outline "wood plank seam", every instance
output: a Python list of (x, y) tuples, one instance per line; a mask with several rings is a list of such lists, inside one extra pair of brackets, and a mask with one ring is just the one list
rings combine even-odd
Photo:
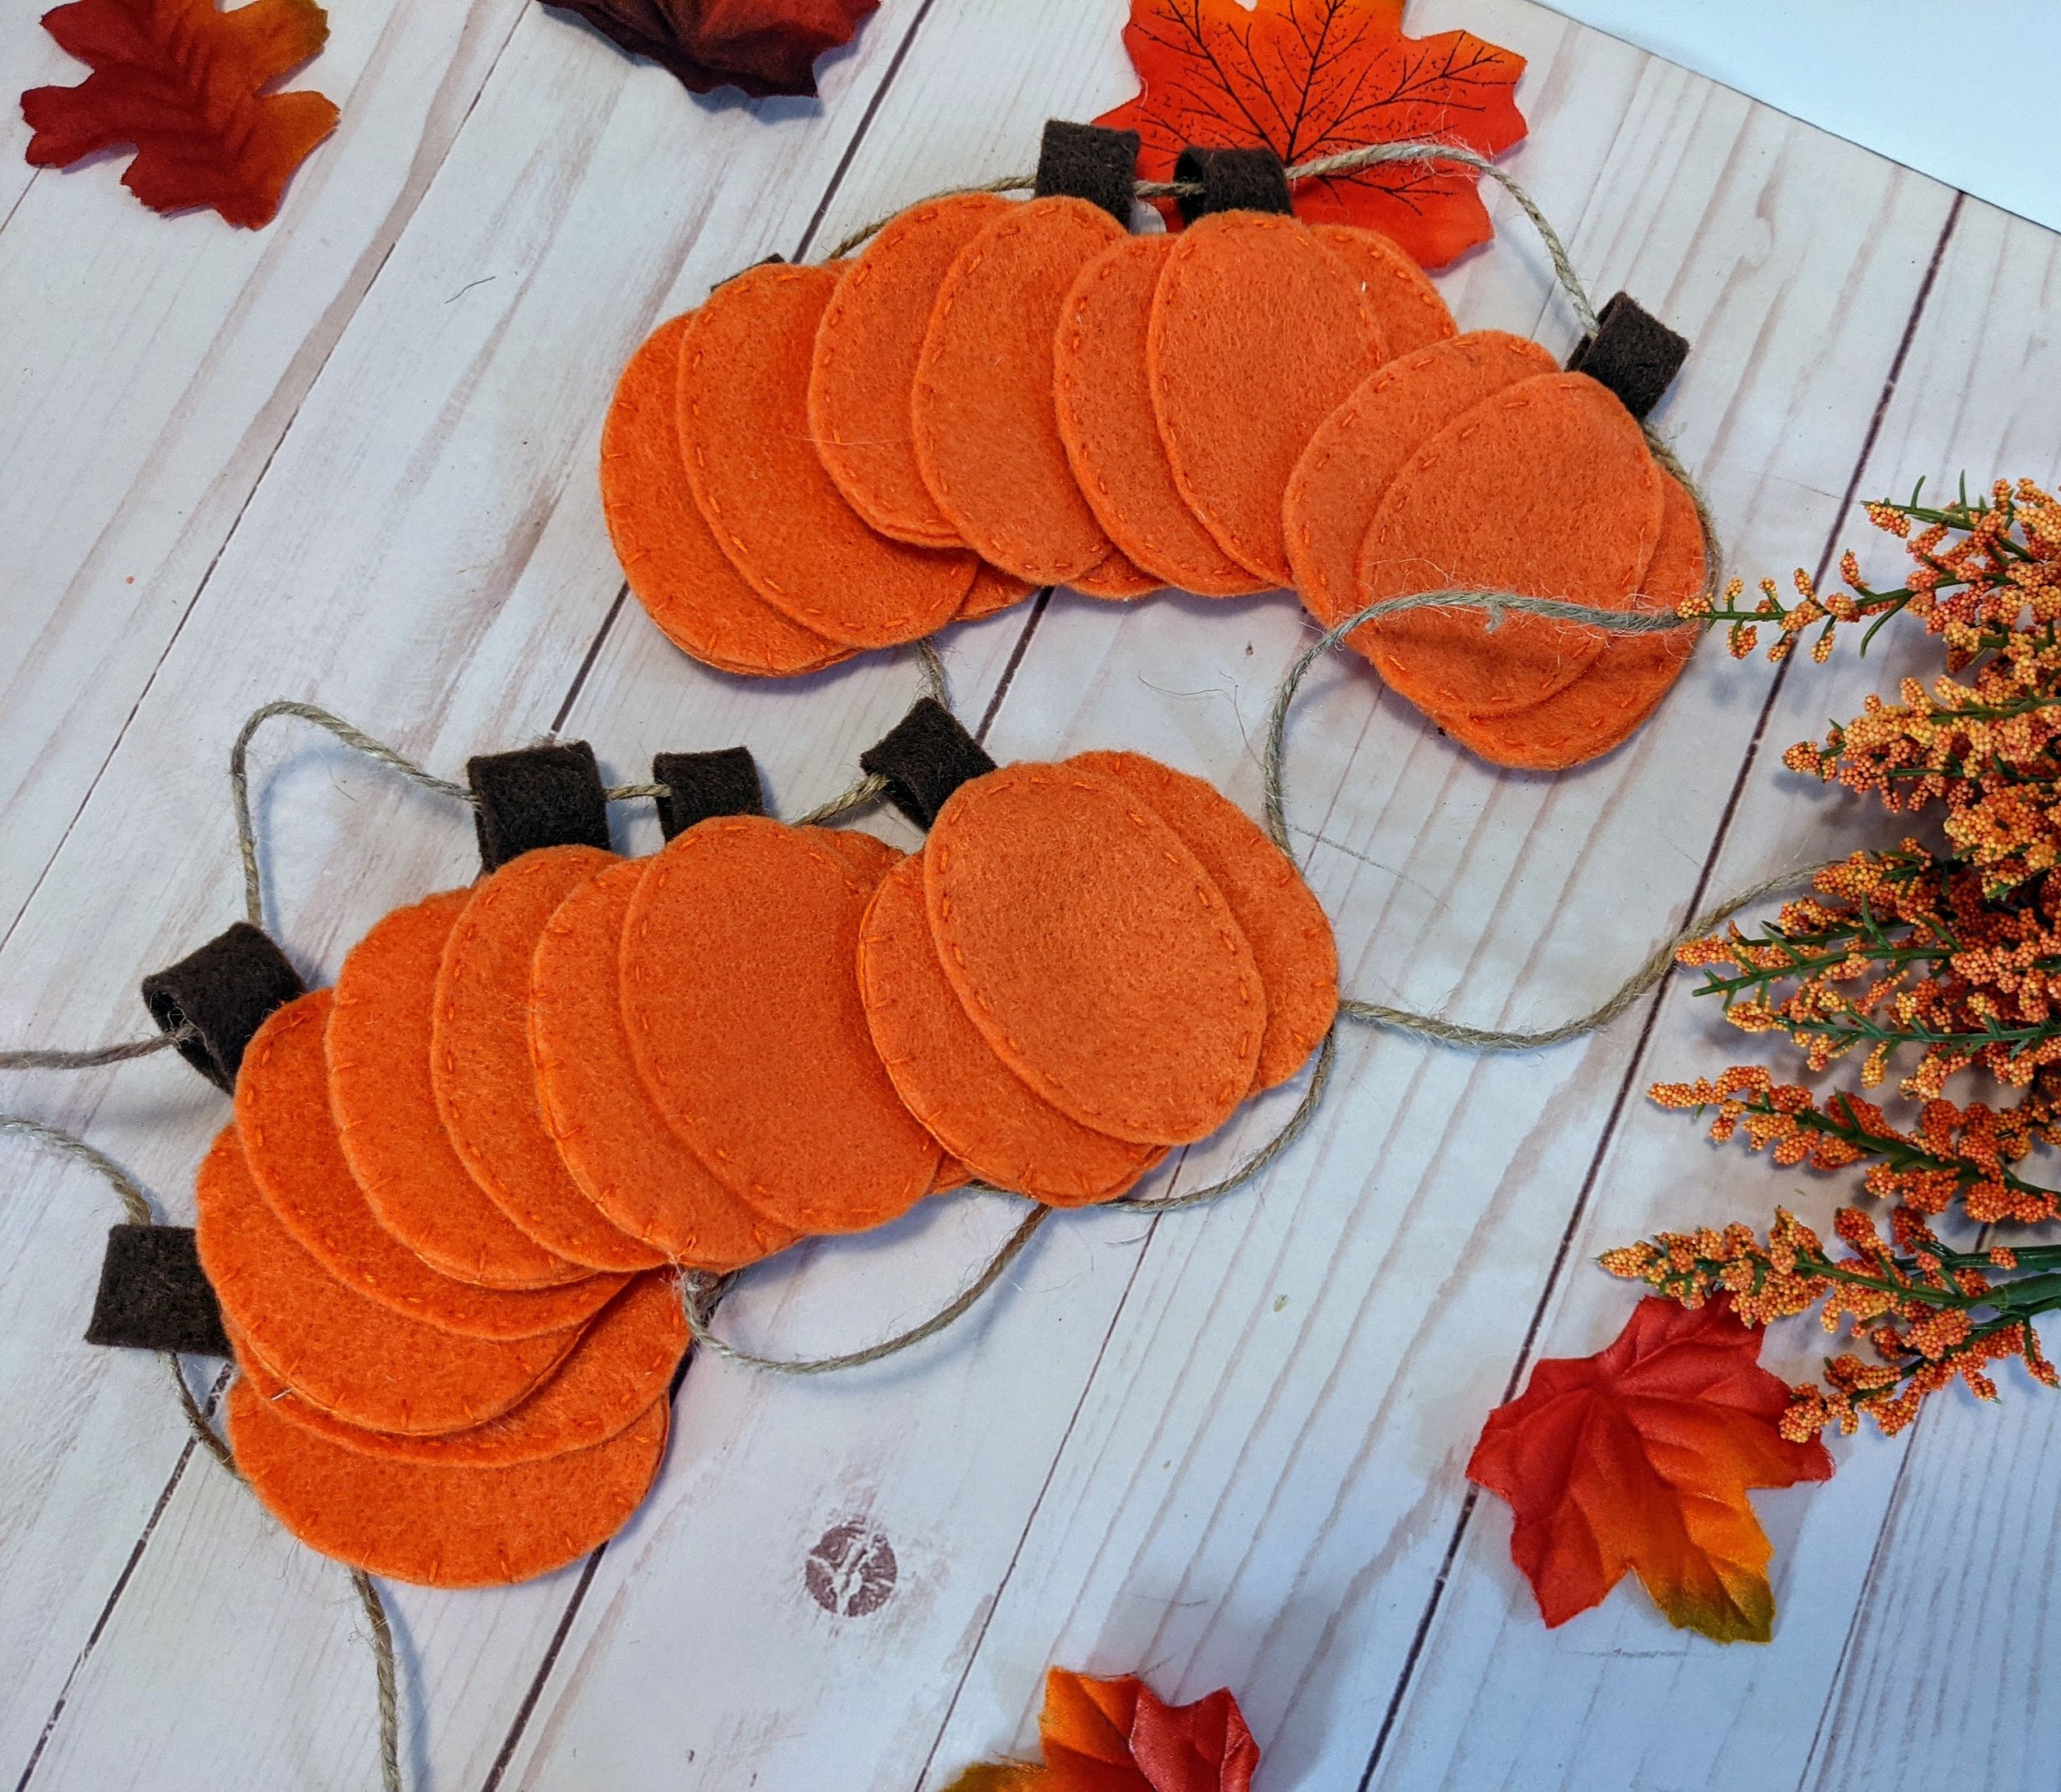
[(1910, 1426), (1896, 1464), (1890, 1498), (1871, 1550), (1867, 1569), (1854, 1604), (1827, 1691), (1796, 1785), (1796, 1792), (1800, 1792), (1821, 1769), (1823, 1752), (1837, 1710), (1852, 1649), (1870, 1607), (1870, 1596), (1882, 1571), (1885, 1555), (1906, 1496), (1906, 1479), (1919, 1435), (1933, 1414), (1923, 1409)]
[(579, 1579), (559, 1618), (552, 1634), (481, 1789), (481, 1792), (497, 1792), (531, 1720), (545, 1687), (555, 1669), (566, 1640), (609, 1546), (605, 1541), (584, 1561)]
[[(1632, 1088), (1639, 1079), (1654, 1027), (1675, 985), (1671, 979), (1650, 1000), (1634, 1048), (1596, 1143), (1501, 1398), (1511, 1400), (1531, 1362), (1538, 1339)], [(1823, 587), (1851, 510), (1960, 217), (1965, 195), (1956, 191), (1939, 233), (1816, 565), (1815, 580)], [(1360, 1781), (1357, 1792), (1368, 1792), (1390, 1740), (1454, 1565), (1478, 1505), (1478, 1490), (1470, 1485), (1460, 1506), (1439, 1576), (1433, 1585)], [(1793, 656), (1779, 664), (1770, 685), (1687, 907), (1687, 914), (1700, 912), (1748, 782), (1756, 767), (1772, 713), (1795, 660)]]
[(842, 184), (883, 102), (901, 72), (915, 42), (931, 11), (934, 0), (923, 0), (882, 75), (882, 80), (862, 113), (845, 150), (837, 163), (801, 237), (795, 258), (798, 261), (807, 258), (829, 208), (841, 189)]
[[(44, 863), (0, 935), (0, 952), (4, 950), (63, 851), (162, 671), (208, 588), (229, 547), (299, 416), (299, 412), (347, 334), (351, 320), (371, 296), (391, 257), (434, 181), (423, 180), (374, 268), (307, 382), (289, 415), (280, 421), (277, 432), (173, 626), (164, 634), (149, 675), (142, 680), (120, 729), (116, 731), (98, 767), (81, 792), (69, 820), (52, 843)], [(519, 9), (511, 12), (509, 27), (481, 72), (445, 150), (455, 146), (526, 14)], [(35, 182), (32, 178), (0, 225), (2, 233)], [(37, 176), (52, 171), (39, 167)]]
[(1037, 595), (994, 691), (974, 732), (975, 738), (984, 744), (1004, 699), (1026, 654), (1051, 597), (1051, 588), (1047, 588)]
[[(173, 1468), (80, 1651), (72, 1663), (15, 1786), (15, 1792), (23, 1792), (30, 1783), (61, 1720), (77, 1676), (85, 1670), (130, 1583), (198, 1447), (198, 1440), (188, 1435), (184, 1439)], [(226, 1368), (218, 1374), (202, 1409), (212, 1420), (230, 1376)]]
[(1026, 1513), (1008, 1562), (989, 1600), (987, 1609), (972, 1640), (951, 1696), (940, 1716), (936, 1732), (911, 1786), (911, 1792), (922, 1792), (971, 1672), (978, 1659), (989, 1627), (1001, 1605), (1047, 1496), (1066, 1455), (1067, 1448), (1094, 1387), (1097, 1378), (1146, 1261), (1147, 1249), (1163, 1216), (1151, 1216), (1088, 1374), (1084, 1377), (1071, 1414), (1051, 1458), (1037, 1494)]
[[(923, 0), (853, 132), (799, 241), (793, 259), (799, 262), (807, 260), (824, 221), (935, 2)], [(549, 732), (555, 738), (564, 724), (625, 607), (630, 588), (625, 580), (589, 646), (551, 723)], [(1051, 593), (1043, 591), (1021, 626), (1022, 632), (975, 736), (982, 738), (1021, 660)]]

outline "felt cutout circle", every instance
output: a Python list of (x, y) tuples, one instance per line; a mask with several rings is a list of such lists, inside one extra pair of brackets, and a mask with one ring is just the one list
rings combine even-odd
[(333, 1004), (332, 991), (313, 992), (274, 1011), (245, 1052), (234, 1093), (236, 1123), (252, 1177), (279, 1218), (299, 1244), (346, 1286), (426, 1324), (463, 1336), (505, 1339), (531, 1336), (584, 1324), (617, 1293), (622, 1278), (602, 1275), (535, 1291), (484, 1288), (440, 1274), (380, 1226), (344, 1158), (331, 1108), (324, 1034)]
[(331, 1102), (346, 1161), (379, 1223), (435, 1269), (459, 1279), (496, 1288), (535, 1288), (584, 1279), (593, 1271), (549, 1251), (515, 1226), (490, 1199), (461, 1161), (444, 1130), (431, 1076), (432, 1036), (436, 979), (444, 944), (472, 893), (462, 890), (440, 894), (384, 917), (346, 957), (338, 976), (327, 1036)]
[(282, 1380), (332, 1415), (367, 1429), (413, 1434), (447, 1433), (483, 1423), (516, 1406), (561, 1362), (580, 1336), (576, 1328), (513, 1340), (463, 1337), (416, 1322), (345, 1286), (298, 1245), (266, 1203), (252, 1177), (233, 1125), (220, 1133), (196, 1178), (196, 1241), (204, 1269), (219, 1299), (225, 1322)]
[(298, 1539), (324, 1555), (374, 1575), (417, 1584), (450, 1588), (509, 1584), (535, 1577), (585, 1555), (620, 1530), (647, 1493), (663, 1455), (670, 1416), (666, 1401), (655, 1401), (636, 1422), (602, 1444), (531, 1462), (493, 1467), (389, 1460), (362, 1454), (301, 1427), (270, 1408), (249, 1380), (240, 1377), (229, 1389), (227, 1429), (238, 1466), (261, 1502)]
[(658, 1266), (664, 1255), (612, 1225), (569, 1172), (543, 1116), (529, 1043), (531, 969), (537, 944), (556, 910), (568, 894), (619, 861), (594, 848), (568, 844), (525, 852), (479, 882), (445, 943), (436, 983), (432, 1050), (432, 1081), (445, 1131), (461, 1159), (493, 1200), (518, 1228), (564, 1257), (600, 1269), (624, 1271)]
[(931, 1195), (936, 1195), (969, 1186), (976, 1179), (969, 1166), (948, 1156), (940, 1156), (939, 1166), (928, 1192)]
[(660, 630), (692, 657), (723, 670), (751, 675), (789, 675), (816, 671), (852, 653), (804, 628), (758, 597), (725, 556), (696, 504), (680, 450), (677, 417), (679, 353), (690, 319), (684, 315), (660, 325), (638, 349), (621, 374), (602, 430), (600, 462), (603, 512), (610, 539), (630, 588)]
[(1162, 581), (1130, 561), (1120, 550), (1113, 550), (1101, 563), (1069, 580), (1072, 588), (1086, 595), (1112, 601), (1129, 601), (1162, 589)]
[[(1307, 609), (1327, 626), (1336, 626), (1361, 607), (1357, 556), (1383, 496), (1398, 473), (1423, 444), (1477, 403), (1520, 380), (1558, 370), (1550, 353), (1531, 340), (1495, 332), (1478, 332), (1427, 345), (1382, 365), (1319, 427), (1296, 465), (1282, 502), (1285, 536), (1295, 586)], [(1356, 634), (1352, 644), (1365, 650), (1371, 638)]]
[(756, 816), (706, 820), (678, 836), (652, 860), (631, 904), (621, 953), (622, 1011), (632, 1051), (646, 1090), (669, 1123), (725, 1184), (778, 1224), (800, 1233), (863, 1230), (899, 1216), (927, 1193), (937, 1169), (938, 1146), (902, 1105), (873, 1048), (857, 983), (859, 924), (873, 886), (816, 834)]
[(1103, 563), (1113, 548), (1072, 474), (1054, 406), (1054, 337), (1068, 291), (1087, 262), (1125, 233), (1108, 213), (1084, 200), (1055, 196), (1010, 206), (962, 250), (944, 280), (930, 318), (913, 390), (911, 416), (916, 458), (934, 498), (966, 541), (989, 564), (1036, 584), (1070, 582)]
[(1272, 584), (1286, 584), (1292, 576), (1282, 535), (1282, 500), (1296, 461), (1320, 423), (1387, 355), (1374, 309), (1352, 270), (1308, 228), (1291, 217), (1230, 211), (1204, 217), (1181, 233), (1167, 258), (1155, 292), (1148, 334), (1147, 370), (1155, 415), (1178, 492), (1230, 557)]
[(1208, 596), (1248, 596), (1268, 586), (1228, 555), (1192, 513), (1176, 488), (1154, 415), (1146, 368), (1147, 341), (1154, 292), (1175, 237), (1158, 234), (1125, 237), (1111, 244), (1084, 268), (1067, 296), (1055, 343), (1055, 393), (1059, 427), (1079, 487), (1104, 530), (1130, 560), (1170, 584)]
[(531, 966), (529, 1043), (545, 1122), (567, 1168), (584, 1194), (613, 1224), (676, 1262), (724, 1273), (766, 1257), (794, 1242), (795, 1235), (751, 1208), (713, 1175), (653, 1105), (636, 1069), (622, 1013), (619, 968), (622, 939), (631, 902), (648, 861), (617, 862), (570, 893), (551, 916), (537, 943)]
[[(1588, 670), (1565, 689), (1530, 708), (1493, 717), (1436, 716), (1438, 725), (1472, 750), (1495, 763), (1518, 769), (1559, 770), (1596, 758), (1620, 744), (1646, 720), (1679, 676), (1697, 642), (1698, 630), (1687, 626), (1676, 631), (1612, 638)], [(1663, 509), (1659, 539), (1640, 587), (1641, 607), (1676, 608), (1704, 588), (1706, 575), (1704, 536), (1693, 501), (1677, 481), (1663, 480)]]
[(1377, 229), (1343, 224), (1320, 223), (1311, 226), (1321, 242), (1344, 262), (1361, 283), (1362, 291), (1374, 308), (1387, 357), (1398, 357), (1454, 337), (1458, 328), (1448, 307), (1423, 268), (1392, 239)]
[[(1659, 535), (1662, 481), (1638, 423), (1609, 390), (1583, 374), (1557, 373), (1524, 380), (1481, 402), (1422, 446), (1388, 485), (1359, 554), (1360, 603), (1442, 588), (1501, 589), (1609, 609), (1625, 609), (1636, 593)], [(1525, 708), (1566, 688), (1596, 660), (1604, 638), (1596, 633), (1525, 616), (1508, 616), (1492, 631), (1481, 613), (1426, 609), (1367, 626), (1375, 665), (1392, 688), (1431, 712), (1454, 709), (1484, 717)]]
[(878, 837), (861, 830), (814, 826), (801, 831), (832, 849), (869, 893), (905, 855)]
[(846, 265), (816, 330), (807, 391), (808, 422), (825, 469), (856, 511), (873, 527), (898, 539), (932, 547), (964, 547), (964, 539), (932, 497), (916, 460), (911, 427), (911, 398), (926, 328), (943, 281), (963, 246), (1010, 208), (1010, 202), (989, 193), (945, 196), (906, 211), (884, 226), (863, 252)]
[(1257, 824), (1208, 783), (1146, 757), (1129, 752), (1096, 752), (1077, 756), (1065, 763), (1112, 780), (1150, 807), (1180, 837), (1226, 900), (1254, 955), (1266, 994), (1266, 1022), (1252, 1093), (1284, 1082), (1299, 1070), (1332, 1026), (1338, 1001), (1338, 968), (1333, 932), (1322, 908), (1299, 872)]
[(915, 856), (895, 866), (878, 889), (863, 919), (857, 957), (860, 987), (874, 1046), (902, 1102), (942, 1146), (985, 1183), (1059, 1207), (1105, 1200), (1136, 1179), (1156, 1158), (1156, 1148), (1117, 1140), (1080, 1125), (1039, 1096), (998, 1057), (964, 1010), (938, 959), (925, 899), (923, 860)]
[(835, 266), (768, 265), (749, 270), (715, 290), (688, 324), (679, 361), (678, 415), (683, 453), (695, 498), (721, 548), (758, 597), (810, 630), (849, 648), (890, 646), (927, 635), (957, 612), (977, 567), (973, 555), (912, 547), (875, 531), (854, 510), (826, 473), (809, 434), (807, 392), (816, 326), (840, 278)]
[(360, 1454), (413, 1461), (488, 1466), (529, 1461), (589, 1448), (620, 1434), (667, 1394), (671, 1377), (686, 1353), (689, 1340), (677, 1290), (665, 1275), (652, 1273), (636, 1277), (585, 1332), (563, 1363), (537, 1389), (502, 1416), (473, 1428), (440, 1435), (416, 1436), (371, 1431), (345, 1423), (295, 1393), (238, 1340), (240, 1368), (258, 1395), (293, 1423)]
[(925, 850), (927, 905), (941, 964), (966, 1011), (998, 1056), (1037, 1093), (1080, 1125), (1134, 1143), (1190, 1142), (1214, 1130), (1251, 1088), (1266, 1026), (1266, 993), (1251, 949), (1223, 895), (1168, 824), (1112, 781), (1072, 766), (1028, 764), (1008, 766), (963, 785), (940, 810)]
[(1039, 586), (982, 563), (954, 620), (963, 621), (976, 621), (1003, 612), (1031, 595)]

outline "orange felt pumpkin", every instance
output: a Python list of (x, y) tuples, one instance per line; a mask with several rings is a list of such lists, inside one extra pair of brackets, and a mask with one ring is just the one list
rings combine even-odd
[(1137, 754), (1089, 754), (1059, 765), (1014, 765), (969, 778), (944, 799), (923, 853), (897, 866), (874, 896), (860, 931), (858, 982), (874, 1042), (900, 1097), (946, 1150), (989, 1182), (1057, 1206), (1107, 1200), (1127, 1191), (1169, 1146), (1206, 1136), (1247, 1096), (1295, 1075), (1328, 1032), (1336, 1009), (1336, 957), (1328, 921), (1295, 868), (1255, 825), (1207, 784)]
[[(860, 256), (828, 270), (754, 270), (646, 342), (617, 395), (604, 467), (610, 529), (639, 597), (674, 639), (719, 668), (775, 673), (814, 671), (841, 652), (1006, 608), (1042, 581), (1120, 602), (1169, 586), (1229, 597), (1289, 582), (1328, 626), (1375, 601), (1437, 589), (1507, 590), (1606, 609), (1679, 605), (1702, 585), (1691, 530), (1637, 423), (1674, 367), (1633, 367), (1586, 341), (1564, 373), (1537, 344), (1493, 332), (1463, 335), (1422, 269), (1380, 232), (1261, 211), (1212, 212), (1177, 237), (1128, 236), (1107, 209), (1060, 192), (1018, 204), (984, 193), (925, 201), (887, 223)], [(1644, 721), (1687, 661), (1695, 633), (1612, 638), (1597, 628), (1448, 606), (1406, 613), (1359, 630), (1352, 642), (1394, 687), (1475, 753), (1513, 768), (1559, 770), (1609, 749)], [(684, 354), (679, 433), (660, 428), (642, 394)], [(921, 570), (969, 543), (985, 558), (956, 602)], [(1621, 298), (1605, 308), (1605, 335), (1634, 313), (1634, 356), (1671, 336)], [(717, 540), (736, 566), (708, 564)]]

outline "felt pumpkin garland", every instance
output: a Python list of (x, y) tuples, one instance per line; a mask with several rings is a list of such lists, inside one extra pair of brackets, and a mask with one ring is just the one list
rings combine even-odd
[[(1699, 505), (1642, 421), (1685, 356), (1687, 345), (1619, 295), (1563, 369), (1535, 342), (1461, 329), (1419, 266), (1378, 231), (1294, 217), (1287, 171), (1270, 151), (1189, 150), (1171, 188), (1188, 226), (1176, 235), (1130, 235), (1138, 140), (1129, 134), (1052, 122), (1027, 202), (982, 190), (915, 205), (822, 266), (754, 268), (653, 332), (624, 370), (603, 434), (603, 507), (631, 589), (675, 642), (718, 670), (781, 676), (999, 611), (1043, 584), (1126, 601), (1168, 585), (1226, 597), (1291, 584), (1327, 627), (1388, 598), (1424, 597), (1432, 605), (1367, 625), (1350, 640), (1392, 687), (1482, 758), (1515, 768), (1562, 770), (1617, 745), (1650, 713), (1686, 663), (1696, 630), (1621, 640), (1588, 623), (1450, 606), (1454, 593), (1554, 600), (1585, 612), (1678, 613), (1708, 585), (1711, 551)], [(1469, 160), (1440, 146), (1388, 145), (1381, 159)], [(1592, 315), (1548, 234), (1578, 311)]]
[[(251, 918), (143, 983), (156, 1038), (93, 1051), (0, 1052), (0, 1068), (90, 1067), (173, 1047), (235, 1103), (198, 1176), (196, 1228), (159, 1224), (141, 1188), (86, 1142), (24, 1118), (0, 1116), (0, 1135), (26, 1138), (96, 1170), (122, 1195), (130, 1223), (112, 1228), (87, 1337), (97, 1344), (235, 1357), (223, 1440), (180, 1373), (174, 1381), (196, 1439), (303, 1541), (349, 1565), (381, 1664), (381, 1756), (398, 1784), (393, 1647), (374, 1573), (449, 1588), (502, 1583), (547, 1572), (604, 1542), (638, 1508), (663, 1460), (680, 1368), (692, 1344), (751, 1368), (809, 1376), (878, 1361), (947, 1330), (996, 1285), (1055, 1208), (1115, 1201), (1154, 1214), (1209, 1201), (1250, 1183), (1301, 1135), (1325, 1093), (1339, 1022), (1368, 1022), (1479, 1051), (1529, 1050), (1605, 1026), (1665, 973), (1666, 950), (1592, 1014), (1542, 1032), (1497, 1032), (1340, 997), (1330, 927), (1293, 862), (1280, 794), (1283, 730), (1299, 685), (1315, 659), (1369, 618), (1356, 613), (1303, 654), (1278, 690), (1266, 741), (1263, 829), (1201, 781), (1125, 752), (998, 768), (936, 700), (925, 700), (861, 760), (866, 779), (793, 825), (766, 820), (748, 753), (659, 754), (653, 784), (606, 791), (584, 744), (474, 759), (469, 793), (313, 706), (282, 700), (254, 713), (231, 751), (231, 781)], [(299, 716), (427, 788), (472, 800), (485, 876), (387, 915), (346, 958), (337, 989), (310, 992), (259, 924), (264, 910), (244, 756), (259, 725)], [(849, 1354), (798, 1361), (754, 1356), (709, 1328), (730, 1274), (810, 1233), (858, 1230), (969, 1183), (1029, 1196), (1029, 1212), (964, 1289), (921, 1323)], [(1304, 1088), (1286, 1123), (1226, 1176), (1159, 1195), (1134, 1192), (1154, 1165), (1299, 1071)], [(916, 854), (818, 824), (884, 796), (930, 834)], [(667, 845), (644, 861), (606, 852), (609, 800), (654, 798)], [(1689, 924), (1699, 937), (1786, 879), (1756, 886)], [(584, 1212), (543, 1188), (542, 1137)], [(1585, 610), (1635, 645), (1658, 628)], [(502, 1017), (491, 1039), (463, 1018), (475, 998)], [(653, 1268), (601, 1269), (601, 1249)]]
[(906, 856), (871, 836), (767, 818), (748, 754), (659, 756), (663, 849), (641, 860), (607, 851), (606, 791), (584, 745), (476, 758), (469, 769), (484, 874), (383, 918), (346, 956), (337, 988), (307, 992), (262, 931), (242, 924), (147, 984), (160, 1026), (233, 1096), (233, 1110), (198, 1172), (192, 1257), (159, 1268), (220, 1316), (177, 1343), (222, 1341), (242, 1370), (226, 1405), (230, 1448), (257, 1496), (295, 1535), (361, 1571), (452, 1588), (528, 1578), (589, 1550), (629, 1517), (658, 1469), (696, 1310), (681, 1274), (707, 1284), (808, 1237), (867, 1230), (970, 1182), (1059, 1207), (1119, 1199), (1165, 1158), (1308, 1063), (1337, 1010), (1336, 961), (1328, 923), (1291, 863), (1261, 830), (1204, 782), (1129, 753), (997, 768), (940, 705), (927, 699), (862, 759), (873, 782), (930, 832), (923, 850)]

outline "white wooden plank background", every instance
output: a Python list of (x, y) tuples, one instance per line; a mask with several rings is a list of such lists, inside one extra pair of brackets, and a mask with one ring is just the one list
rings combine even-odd
[[(2025, 1389), (1997, 1412), (1943, 1398), (1908, 1439), (1843, 1444), (1833, 1483), (1758, 1498), (1779, 1551), (1775, 1643), (1724, 1650), (1669, 1629), (1634, 1590), (1549, 1634), (1509, 1563), (1507, 1514), (1468, 1495), (1461, 1469), (1480, 1419), (1540, 1354), (1585, 1354), (1617, 1329), (1630, 1294), (1586, 1265), (1597, 1249), (1692, 1216), (1762, 1214), (1794, 1184), (1642, 1102), (1645, 1083), (1731, 1062), (1743, 1045), (1676, 986), (1595, 1040), (1498, 1063), (1350, 1038), (1322, 1122), (1256, 1191), (1202, 1212), (1067, 1216), (973, 1322), (894, 1365), (803, 1385), (697, 1364), (659, 1488), (624, 1535), (584, 1567), (503, 1593), (391, 1595), (404, 1656), (411, 1780), (444, 1788), (934, 1788), (970, 1759), (1032, 1746), (1042, 1666), (1144, 1670), (1171, 1697), (1234, 1687), (1266, 1750), (1262, 1787), (1829, 1788), (2039, 1783), (2061, 1740), (2061, 1699), (2046, 1683), (2055, 1410)], [(825, 68), (823, 102), (697, 102), (562, 16), (509, 0), (343, 8), (308, 78), (345, 111), (266, 233), (145, 214), (103, 163), (69, 175), (27, 170), (14, 118), (0, 153), (0, 514), (8, 547), (0, 630), (0, 1036), (80, 1042), (131, 1032), (134, 982), (237, 911), (222, 756), (242, 714), (278, 694), (322, 701), (440, 767), (557, 729), (630, 778), (656, 749), (749, 742), (791, 813), (839, 786), (914, 690), (911, 665), (881, 656), (791, 686), (744, 685), (692, 667), (622, 597), (593, 489), (594, 445), (612, 375), (647, 327), (764, 254), (816, 254), (845, 229), (939, 187), (1026, 167), (1046, 116), (1089, 117), (1130, 92), (1117, 0), (891, 0)], [(1929, 476), (2055, 475), (2055, 238), (1521, 0), (1418, 0), (1413, 30), (1464, 23), (1531, 59), (1520, 97), (1534, 133), (1510, 163), (1559, 223), (1598, 294), (1629, 286), (1698, 345), (1662, 417), (1705, 481), (1739, 571), (1782, 572), (1860, 535), (1848, 502)], [(342, 1572), (296, 1546), (187, 1445), (155, 1364), (76, 1342), (110, 1204), (90, 1179), (10, 1155), (0, 1220), (0, 1774), (28, 1789), (374, 1784), (370, 1665)], [(1710, 895), (1883, 822), (1781, 778), (1778, 749), (1894, 674), (1897, 654), (1774, 674), (1711, 646), (1634, 745), (1561, 779), (1494, 775), (1450, 749), (1354, 663), (1316, 674), (1292, 730), (1291, 805), (1356, 992), (1493, 1020), (1545, 1021), (1586, 1005)], [(1154, 752), (1257, 803), (1256, 737), (1269, 691), (1308, 632), (1287, 600), (1106, 606), (1063, 593), (948, 638), (956, 701), (1004, 758), (1120, 745)], [(260, 746), (273, 924), (315, 977), (388, 906), (466, 874), (464, 818), (302, 736)], [(728, 1328), (783, 1351), (850, 1344), (916, 1315), (952, 1287), (1012, 1220), (1003, 1203), (965, 1199), (769, 1267), (725, 1307)], [(14, 1078), (0, 1104), (85, 1131), (186, 1213), (192, 1166), (222, 1105), (180, 1066), (157, 1062), (81, 1078)], [(1440, 280), (1463, 322), (1572, 339), (1539, 248), (1498, 200), (1503, 236)], [(825, 1612), (803, 1589), (807, 1550), (847, 1522), (885, 1536), (900, 1568), (892, 1597), (861, 1617)], [(70, 67), (19, 20), (0, 46), (17, 87)], [(1169, 1175), (1204, 1177), (1266, 1134), (1281, 1098)], [(1770, 1354), (1802, 1373), (1815, 1340), (1790, 1331)]]

